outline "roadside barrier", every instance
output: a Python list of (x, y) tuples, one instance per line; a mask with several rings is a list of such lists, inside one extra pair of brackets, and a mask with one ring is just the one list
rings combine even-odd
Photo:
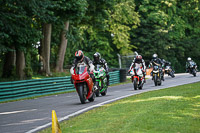
[[(40, 79), (24, 80), (18, 81), (4, 82), (0, 82), (0, 102), (5, 101), (20, 99), (24, 98), (28, 98), (36, 96), (40, 96), (50, 94), (75, 90), (74, 86), (75, 85), (71, 84), (71, 76), (67, 76), (63, 77), (57, 77)], [(109, 72), (110, 78), (110, 85), (113, 84), (120, 83), (120, 72), (119, 70), (117, 71)]]
[(110, 80), (110, 85), (118, 83), (120, 83), (120, 71), (112, 71), (114, 72), (109, 72), (110, 77), (109, 82)]
[(55, 110), (52, 110), (52, 133), (62, 133), (60, 127), (56, 114)]
[(4, 101), (13, 100), (31, 97), (43, 95), (50, 94), (57, 92), (62, 92), (67, 91), (74, 90), (74, 87), (72, 83), (71, 85), (70, 77), (55, 77), (53, 78), (36, 79), (28, 80), (15, 81), (7, 82), (1, 82), (0, 85), (0, 101)]

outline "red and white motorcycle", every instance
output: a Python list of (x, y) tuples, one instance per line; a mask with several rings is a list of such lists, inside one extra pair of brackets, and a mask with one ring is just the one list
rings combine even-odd
[(134, 88), (134, 90), (141, 89), (142, 89), (144, 82), (144, 78), (142, 70), (142, 67), (140, 66), (135, 66), (135, 67), (131, 69), (130, 73), (132, 81)]

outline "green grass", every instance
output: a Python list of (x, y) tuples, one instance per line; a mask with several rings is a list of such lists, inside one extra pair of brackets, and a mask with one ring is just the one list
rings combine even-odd
[[(70, 119), (59, 124), (63, 133), (120, 133), (183, 133), (200, 133), (200, 82), (191, 84), (170, 88), (154, 91), (148, 92), (123, 99), (110, 104), (105, 105), (101, 107), (91, 110), (85, 113)], [(51, 133), (51, 128), (42, 131), (41, 133)]]

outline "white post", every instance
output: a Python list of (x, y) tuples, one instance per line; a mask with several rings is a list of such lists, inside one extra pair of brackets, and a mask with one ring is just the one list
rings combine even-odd
[(118, 55), (119, 65), (120, 70), (121, 68), (121, 58), (120, 54), (116, 54)]

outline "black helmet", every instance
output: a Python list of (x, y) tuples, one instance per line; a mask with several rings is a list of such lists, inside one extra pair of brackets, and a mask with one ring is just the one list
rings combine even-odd
[(97, 52), (93, 55), (94, 61), (98, 61), (97, 62), (101, 59), (101, 56), (99, 52)]
[(82, 61), (84, 56), (83, 52), (81, 51), (83, 50), (79, 50), (75, 52), (75, 56), (77, 60), (78, 61)]
[(158, 55), (157, 54), (153, 54), (152, 58), (154, 59), (154, 60), (158, 58)]

